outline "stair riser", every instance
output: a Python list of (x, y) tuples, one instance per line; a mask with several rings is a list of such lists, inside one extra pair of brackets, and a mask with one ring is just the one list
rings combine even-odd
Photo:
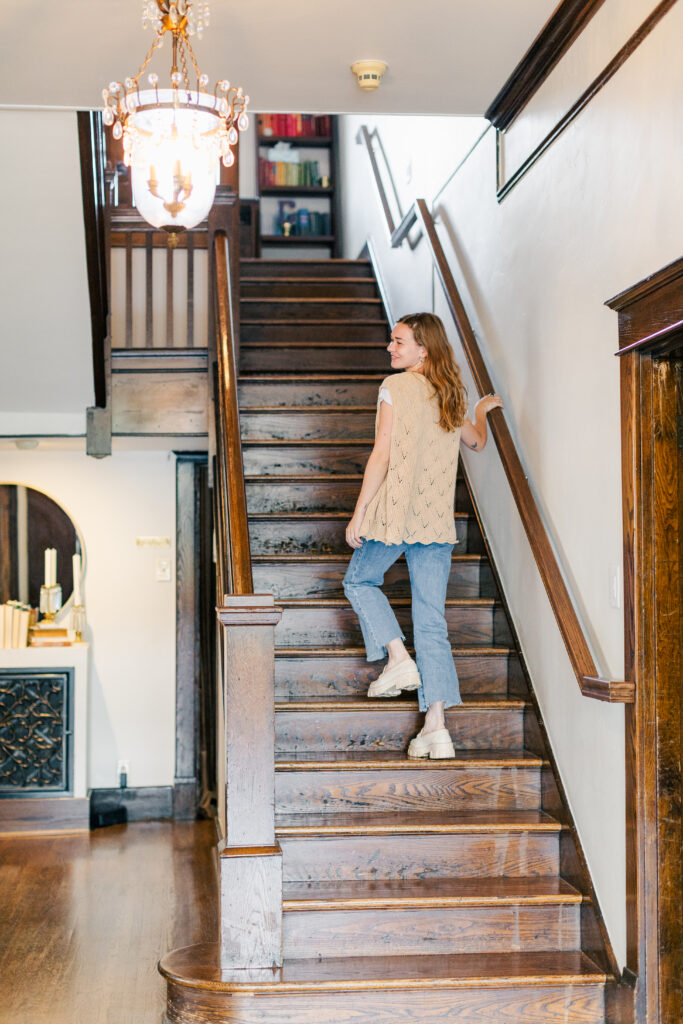
[[(291, 373), (298, 376), (305, 373), (379, 373), (388, 371), (386, 354), (380, 346), (364, 348), (355, 347), (352, 342), (348, 346), (337, 348), (316, 348), (314, 337), (311, 347), (293, 349), (272, 347), (267, 344), (242, 344), (240, 355), (240, 370), (242, 374), (259, 373), (278, 374)], [(251, 333), (251, 328), (244, 326), (243, 333)]]
[[(305, 521), (279, 520), (274, 517), (268, 520), (250, 521), (249, 532), (252, 555), (284, 554), (288, 553), (309, 554), (347, 554), (350, 558), (352, 553), (345, 539), (346, 520), (317, 521), (313, 520)], [(468, 535), (469, 524), (466, 518), (456, 520), (456, 529), (458, 537), (457, 553), (466, 553), (470, 551), (470, 542), (476, 547), (478, 530), (474, 527), (472, 539)]]
[[(276, 751), (281, 752), (318, 752), (336, 750), (385, 750), (406, 751), (410, 739), (421, 729), (422, 717), (418, 712), (416, 703), (414, 711), (365, 711), (294, 712), (279, 710), (276, 714)], [(462, 707), (447, 712), (447, 724), (457, 750), (492, 749), (518, 751), (523, 748), (523, 710), (479, 710)]]
[[(308, 350), (302, 346), (285, 350), (283, 369), (299, 375), (310, 372), (317, 372), (315, 367), (311, 365), (312, 357), (320, 343), (331, 342), (339, 343), (328, 350), (334, 357), (328, 365), (333, 371), (338, 369), (341, 377), (346, 373), (375, 373), (383, 371), (385, 375), (391, 373), (391, 362), (386, 347), (389, 343), (390, 331), (384, 322), (348, 322), (323, 324), (312, 322), (249, 323), (249, 319), (260, 319), (244, 314), (240, 329), (240, 370), (242, 374), (249, 372), (243, 361), (251, 344), (269, 349), (273, 341), (292, 343), (304, 342), (312, 347)], [(372, 343), (369, 347), (357, 348), (355, 342)], [(328, 372), (324, 365), (323, 372)]]
[[(277, 697), (351, 696), (364, 695), (370, 683), (382, 667), (381, 663), (369, 663), (362, 657), (349, 656), (337, 657), (305, 657), (301, 658), (278, 656), (275, 661), (275, 692)], [(496, 657), (482, 657), (460, 656), (455, 652), (454, 660), (460, 683), (461, 695), (503, 695), (507, 694), (508, 672), (508, 656), (504, 654)]]
[[(318, 608), (305, 606), (297, 608), (284, 607), (282, 619), (275, 630), (275, 647), (328, 647), (332, 646), (357, 647), (362, 645), (363, 640), (357, 616), (351, 607)], [(457, 606), (445, 608), (450, 640), (454, 644), (472, 644), (489, 645), (494, 642), (493, 617), (493, 607), (473, 608)], [(394, 609), (399, 624), (410, 643), (413, 635), (410, 608), (401, 607)]]
[[(309, 564), (293, 563), (283, 565), (270, 563), (253, 565), (255, 592), (272, 591), (277, 599), (296, 598), (340, 598), (344, 596), (342, 581), (348, 563), (341, 564), (335, 562)], [(448, 598), (477, 598), (481, 596), (491, 596), (492, 579), (488, 566), (477, 563), (456, 563), (452, 565), (447, 594)], [(382, 589), (389, 599), (410, 597), (410, 586), (406, 564), (402, 562), (390, 569), (386, 576)], [(482, 593), (482, 581), (485, 585), (486, 593)]]
[(299, 475), (332, 473), (351, 474), (363, 472), (372, 446), (362, 443), (339, 446), (332, 445), (326, 446), (312, 444), (300, 447), (285, 445), (275, 447), (265, 443), (261, 445), (243, 447), (244, 472), (248, 475)]
[(361, 282), (352, 280), (344, 281), (333, 281), (322, 279), (314, 281), (284, 279), (276, 281), (241, 281), (240, 298), (273, 298), (277, 297), (292, 298), (296, 297), (313, 298), (378, 298), (377, 289), (374, 281), (370, 279)]
[(241, 298), (240, 303), (241, 316), (248, 320), (252, 319), (299, 320), (310, 318), (314, 320), (376, 320), (385, 325), (384, 311), (380, 299), (340, 300), (325, 298), (318, 300), (301, 300), (249, 298)]
[(240, 409), (244, 410), (256, 406), (285, 407), (291, 405), (305, 406), (372, 405), (376, 403), (380, 381), (371, 379), (367, 381), (355, 381), (346, 383), (312, 381), (270, 382), (243, 382), (238, 385), (238, 397)]
[(544, 907), (507, 906), (496, 908), (484, 907), (378, 910), (300, 911), (284, 913), (284, 954), (286, 959), (312, 959), (320, 957), (355, 957), (362, 951), (363, 956), (387, 956), (434, 955), (464, 953), (566, 951), (580, 949), (580, 911), (578, 905)]
[[(326, 481), (290, 482), (285, 479), (271, 479), (267, 481), (246, 480), (247, 507), (250, 512), (259, 513), (272, 512), (276, 513), (301, 512), (305, 511), (322, 512), (345, 511), (351, 515), (355, 506), (361, 486), (361, 479), (348, 481), (331, 479)], [(472, 507), (464, 480), (459, 479), (456, 484), (455, 510), (471, 513)]]
[(501, 988), (424, 988), (409, 990), (367, 990), (352, 993), (322, 991), (300, 994), (245, 996), (224, 994), (168, 982), (167, 1024), (196, 1024), (207, 1021), (235, 1024), (399, 1024), (499, 1024), (604, 1024), (604, 990), (602, 985), (506, 985)]
[(430, 767), (439, 762), (430, 762), (430, 766), (419, 769), (356, 769), (342, 772), (319, 769), (314, 771), (290, 770), (276, 770), (276, 808), (279, 813), (403, 812), (408, 811), (449, 810), (540, 809), (540, 770), (536, 768)]
[(285, 881), (320, 881), (410, 879), (449, 877), (518, 877), (553, 876), (559, 874), (559, 838), (557, 834), (503, 832), (499, 834), (420, 834), (416, 835), (356, 836), (321, 838), (280, 837)]
[(367, 277), (375, 282), (371, 265), (368, 261), (306, 260), (259, 260), (241, 262), (241, 275), (247, 277), (283, 277), (287, 278), (304, 277)]
[(310, 412), (295, 412), (285, 410), (281, 412), (253, 412), (243, 411), (240, 416), (241, 435), (243, 439), (278, 439), (313, 440), (333, 438), (371, 440), (374, 436), (375, 412), (339, 412), (327, 411), (322, 413)]

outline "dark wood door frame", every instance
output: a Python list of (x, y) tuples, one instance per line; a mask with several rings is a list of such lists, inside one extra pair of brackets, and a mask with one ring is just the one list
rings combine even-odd
[(175, 760), (173, 806), (173, 817), (194, 819), (197, 813), (199, 768), (198, 759), (200, 647), (199, 615), (200, 611), (199, 533), (198, 471), (208, 458), (206, 452), (176, 453), (176, 697), (175, 720)]
[(635, 986), (635, 1021), (639, 1024), (678, 1024), (683, 1017), (683, 946), (681, 842), (681, 676), (683, 667), (681, 651), (681, 482), (680, 421), (681, 357), (683, 353), (683, 257), (607, 302), (618, 313), (621, 386), (625, 636), (625, 672), (636, 684), (636, 703), (626, 706), (627, 964), (625, 974)]

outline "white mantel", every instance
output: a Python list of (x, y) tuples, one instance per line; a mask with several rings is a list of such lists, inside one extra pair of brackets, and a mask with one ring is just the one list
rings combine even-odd
[(11, 649), (0, 649), (0, 669), (59, 669), (72, 668), (74, 672), (73, 769), (73, 797), (86, 798), (88, 786), (87, 771), (87, 724), (89, 661), (90, 648), (86, 642), (63, 647), (31, 647)]

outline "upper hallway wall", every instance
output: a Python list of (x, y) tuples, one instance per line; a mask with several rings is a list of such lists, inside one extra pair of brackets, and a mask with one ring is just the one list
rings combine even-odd
[(82, 434), (85, 430), (85, 408), (93, 403), (90, 318), (76, 114), (58, 111), (0, 110), (0, 134), (3, 140), (3, 157), (0, 166), (0, 222), (2, 229), (0, 264), (0, 435), (39, 434)]
[[(497, 389), (503, 394), (509, 425), (603, 673), (623, 679), (623, 611), (609, 606), (610, 571), (622, 563), (619, 381), (617, 319), (604, 300), (682, 255), (683, 223), (680, 188), (683, 135), (680, 114), (683, 74), (678, 44), (683, 35), (683, 5), (678, 3), (500, 205), (495, 197), (495, 135), (490, 129), (435, 203), (440, 235)], [(464, 455), (477, 495), (617, 956), (624, 963), (625, 939), (624, 741), (622, 709), (581, 698), (496, 454), (490, 449), (480, 456)], [(391, 251), (365, 152), (353, 142), (359, 124), (379, 127), (405, 210), (417, 194), (431, 202), (454, 170), (453, 132), (446, 135), (438, 122), (356, 117), (344, 120), (343, 143), (346, 255), (356, 257), (369, 231), (376, 244), (395, 316), (421, 308), (437, 310), (448, 321), (440, 285), (434, 281), (427, 245)], [(504, 142), (526, 131), (532, 149), (540, 123), (556, 122), (618, 49), (654, 2), (608, 0), (579, 43), (571, 49)], [(405, 181), (417, 147), (424, 170)], [(518, 144), (515, 159), (530, 152)]]

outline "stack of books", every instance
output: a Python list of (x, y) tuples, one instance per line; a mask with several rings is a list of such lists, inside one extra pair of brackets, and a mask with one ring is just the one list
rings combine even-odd
[[(311, 211), (302, 208), (288, 215), (287, 219), (291, 226), (289, 234), (296, 237), (315, 236), (329, 236), (331, 232), (331, 217), (330, 213)], [(276, 234), (285, 234), (281, 223), (275, 223)]]
[(29, 633), (29, 643), (31, 647), (54, 647), (67, 646), (71, 645), (73, 641), (73, 637), (71, 633), (67, 628), (48, 623), (42, 622), (31, 629)]
[(321, 178), (318, 161), (303, 161), (299, 163), (277, 161), (273, 161), (263, 158), (259, 158), (259, 178), (261, 186), (303, 186), (308, 187), (321, 185)]
[(0, 606), (0, 648), (7, 649), (25, 648), (28, 644), (29, 628), (37, 620), (37, 611), (17, 601), (10, 601)]
[(260, 114), (258, 118), (258, 128), (260, 136), (309, 137), (331, 137), (331, 116), (308, 115), (302, 114)]

